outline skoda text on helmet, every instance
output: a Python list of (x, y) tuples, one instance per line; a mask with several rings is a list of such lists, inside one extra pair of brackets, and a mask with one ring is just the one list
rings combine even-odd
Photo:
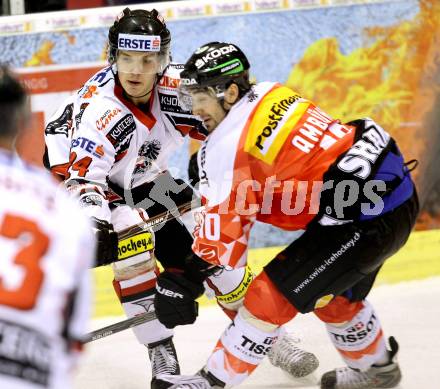
[(117, 72), (134, 73), (161, 74), (169, 63), (170, 57), (169, 51), (170, 47), (171, 35), (158, 11), (154, 9), (150, 11), (138, 9), (133, 11), (126, 7), (109, 30), (108, 39), (109, 46), (108, 55), (109, 64), (115, 64), (121, 51), (135, 51), (141, 53), (150, 53), (147, 59), (144, 57), (139, 57), (140, 64), (137, 63), (138, 59), (136, 57), (126, 58), (122, 61), (118, 61), (117, 66)]
[(199, 47), (186, 63), (184, 69), (181, 73), (181, 83), (179, 88), (181, 100), (187, 109), (191, 109), (191, 92), (204, 91), (214, 94), (218, 98), (222, 100), (225, 90), (233, 83), (237, 84), (242, 97), (250, 88), (248, 69), (250, 68), (249, 62), (243, 52), (235, 45), (230, 43), (212, 42)]

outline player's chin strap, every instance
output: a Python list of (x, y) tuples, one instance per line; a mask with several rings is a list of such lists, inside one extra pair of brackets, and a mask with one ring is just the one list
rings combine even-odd
[(148, 91), (143, 95), (139, 96), (135, 96), (131, 95), (126, 91), (122, 88), (123, 89), (123, 93), (127, 96), (131, 98), (134, 98), (139, 99), (149, 95), (154, 89), (156, 87), (157, 83), (157, 76), (156, 79), (151, 89)]
[(139, 96), (135, 96), (131, 95), (123, 89), (124, 94), (131, 98), (135, 98), (137, 99), (142, 98), (149, 95), (154, 89), (156, 86), (158, 82), (158, 78), (156, 74), (156, 78), (154, 83), (153, 84), (152, 88), (143, 95)]
[[(216, 94), (217, 98), (218, 99), (221, 106), (225, 113), (228, 114), (229, 112), (236, 103), (240, 100), (242, 96), (239, 93), (239, 95), (233, 103), (228, 103), (225, 99), (225, 91), (221, 92)], [(225, 103), (229, 105), (229, 109), (225, 107)]]

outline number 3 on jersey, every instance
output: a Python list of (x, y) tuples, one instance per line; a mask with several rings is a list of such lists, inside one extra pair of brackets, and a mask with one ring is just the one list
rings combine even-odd
[[(3, 258), (3, 264), (0, 270), (0, 305), (4, 305), (23, 310), (28, 310), (34, 307), (41, 287), (43, 282), (44, 275), (40, 262), (48, 249), (50, 240), (48, 236), (41, 230), (36, 222), (16, 215), (6, 214), (0, 224), (0, 239), (9, 239), (14, 240), (20, 248), (9, 258)], [(11, 277), (12, 273), (17, 281), (12, 286)]]

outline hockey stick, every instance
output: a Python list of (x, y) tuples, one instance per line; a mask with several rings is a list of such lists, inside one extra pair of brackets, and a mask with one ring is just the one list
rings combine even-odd
[[(164, 212), (149, 219), (145, 223), (136, 224), (118, 232), (118, 240), (129, 238), (153, 227), (157, 225), (176, 218), (180, 216), (181, 213), (187, 212), (193, 208), (200, 206), (200, 199), (196, 199), (183, 204), (174, 209)], [(155, 312), (146, 312), (136, 316), (113, 324), (96, 330), (89, 333), (84, 338), (83, 343), (88, 343), (111, 335), (125, 330), (150, 321), (156, 318)]]
[(83, 340), (83, 343), (87, 343), (106, 337), (125, 330), (147, 322), (154, 320), (156, 317), (155, 312), (146, 312), (136, 316), (113, 324), (96, 330), (91, 332), (87, 334)]
[(146, 221), (142, 223), (137, 224), (128, 227), (118, 232), (118, 239), (120, 240), (128, 238), (138, 234), (167, 221), (177, 218), (182, 214), (194, 208), (201, 206), (200, 199), (198, 198), (181, 205), (176, 208), (166, 211), (150, 218)]

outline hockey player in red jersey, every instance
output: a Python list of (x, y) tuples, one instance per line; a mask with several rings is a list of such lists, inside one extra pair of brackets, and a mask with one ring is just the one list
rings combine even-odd
[(89, 269), (94, 259), (94, 245), (91, 221), (81, 213), (78, 205), (63, 191), (59, 191), (57, 183), (46, 171), (36, 166), (28, 165), (17, 157), (14, 148), (16, 136), (25, 134), (25, 129), (30, 116), (29, 102), (22, 86), (6, 67), (0, 66), (0, 113), (2, 120), (0, 127), (0, 250), (1, 254), (0, 277), (0, 389), (47, 389), (72, 388), (72, 369), (76, 364), (82, 348), (81, 339), (87, 331), (91, 312), (91, 301)]
[[(195, 197), (191, 188), (181, 180), (173, 178), (168, 171), (168, 161), (173, 152), (182, 145), (186, 135), (202, 140), (206, 133), (198, 118), (180, 107), (177, 90), (183, 65), (170, 62), (170, 47), (171, 35), (158, 11), (132, 10), (126, 8), (109, 30), (109, 46), (108, 57), (110, 65), (97, 73), (73, 96), (60, 107), (46, 127), (45, 136), (47, 151), (45, 158), (47, 166), (65, 180), (68, 190), (77, 195), (84, 212), (95, 219), (98, 242), (98, 266), (111, 264), (115, 275), (114, 286), (127, 316), (131, 317), (154, 309), (153, 302), (157, 274), (156, 257), (167, 271), (168, 276), (181, 272), (200, 281), (200, 273), (208, 277), (216, 292), (219, 303), (226, 311), (233, 311), (246, 292), (251, 273), (243, 268), (231, 271), (220, 271), (197, 257), (191, 250), (194, 221), (192, 212), (181, 215), (180, 220), (172, 220), (155, 227), (153, 232), (137, 237), (138, 250), (118, 253), (117, 238), (115, 232), (186, 203)], [(154, 320), (133, 328), (138, 341), (148, 347), (152, 368), (152, 389), (159, 389), (168, 385), (155, 379), (158, 373), (178, 374), (180, 370), (172, 339), (173, 331)], [(302, 352), (300, 358), (284, 368), (297, 375), (309, 373), (317, 367), (317, 360), (311, 353)], [(180, 312), (188, 324), (193, 323), (197, 315), (197, 303), (182, 307)], [(129, 239), (126, 246), (119, 242), (121, 250), (134, 247)], [(312, 361), (303, 370), (304, 361)], [(230, 292), (237, 291), (241, 292), (231, 297)], [(292, 345), (291, 350), (302, 351)]]
[[(398, 346), (394, 338), (389, 338), (389, 349), (377, 314), (366, 298), (384, 261), (404, 245), (415, 222), (418, 210), (417, 196), (410, 174), (409, 164), (405, 163), (394, 139), (372, 119), (364, 119), (342, 124), (294, 91), (277, 83), (262, 82), (252, 86), (249, 81), (249, 63), (242, 51), (235, 44), (212, 42), (199, 48), (187, 62), (181, 75), (181, 98), (193, 113), (201, 117), (209, 133), (198, 154), (199, 188), (206, 206), (195, 232), (194, 252), (208, 263), (238, 268), (246, 265), (249, 233), (255, 220), (265, 222), (286, 230), (306, 230), (302, 236), (289, 245), (267, 264), (261, 274), (253, 281), (233, 323), (224, 331), (207, 363), (196, 376), (163, 378), (176, 384), (170, 388), (217, 388), (239, 385), (259, 364), (279, 335), (279, 327), (301, 313), (314, 312), (325, 324), (331, 340), (348, 366), (325, 373), (321, 379), (321, 389), (390, 388), (399, 384), (401, 373), (395, 358)], [(196, 295), (189, 284), (177, 280), (166, 285), (168, 290), (189, 298)], [(161, 320), (160, 300), (156, 309)]]

